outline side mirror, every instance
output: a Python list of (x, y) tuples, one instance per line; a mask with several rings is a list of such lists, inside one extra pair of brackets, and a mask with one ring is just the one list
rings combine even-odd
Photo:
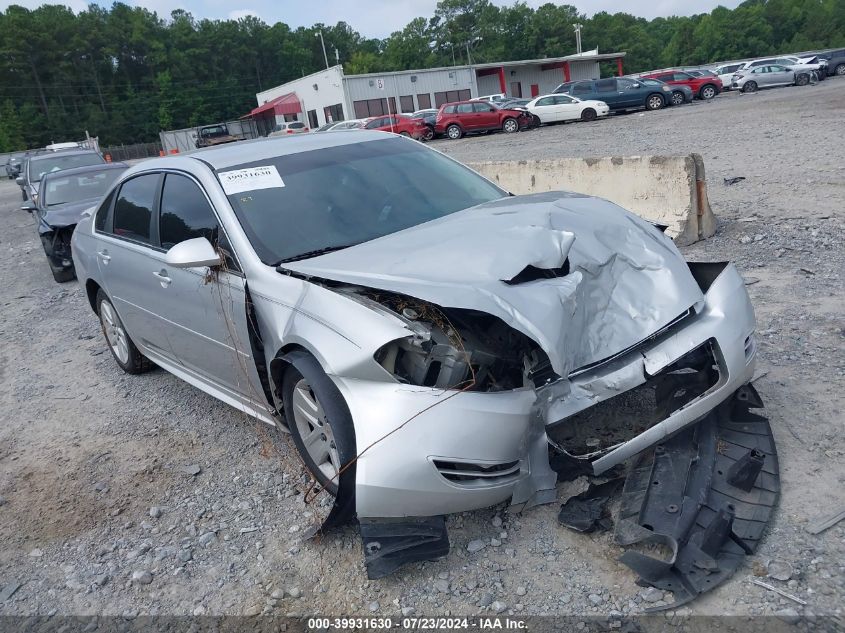
[(17, 176), (15, 180), (16, 184), (22, 187), (25, 183), (24, 178), (21, 176)]
[(204, 236), (183, 241), (170, 248), (165, 255), (165, 262), (169, 265), (177, 268), (208, 267), (219, 266), (222, 262), (221, 258), (209, 241)]
[(30, 213), (36, 210), (36, 205), (30, 200), (26, 200), (28, 201), (23, 202), (20, 208), (22, 210)]

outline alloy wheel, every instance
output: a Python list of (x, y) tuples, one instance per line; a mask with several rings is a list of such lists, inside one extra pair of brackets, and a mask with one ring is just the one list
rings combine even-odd
[(657, 95), (652, 95), (648, 100), (648, 108), (651, 110), (656, 110), (660, 109), (663, 105), (663, 101), (661, 97)]
[(701, 94), (702, 98), (706, 100), (712, 99), (716, 94), (715, 89), (711, 86), (706, 86), (702, 89)]
[(304, 377), (296, 383), (293, 390), (292, 406), (296, 427), (303, 444), (313, 462), (330, 482), (335, 479), (340, 469), (340, 459), (332, 429), (324, 411), (316, 396)]
[(122, 363), (128, 363), (130, 354), (127, 335), (112, 305), (107, 301), (102, 301), (100, 308), (100, 312), (102, 327), (108, 343), (116, 358)]
[(684, 103), (685, 99), (683, 94), (679, 92), (674, 92), (672, 95), (672, 101), (673, 105), (680, 105)]

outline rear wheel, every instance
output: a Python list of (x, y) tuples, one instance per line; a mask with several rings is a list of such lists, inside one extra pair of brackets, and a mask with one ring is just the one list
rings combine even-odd
[(451, 139), (456, 140), (461, 138), (463, 134), (463, 130), (456, 124), (452, 124), (447, 127), (446, 132), (447, 136)]
[(749, 81), (744, 84), (742, 91), (748, 93), (756, 92), (758, 88), (757, 82), (753, 81)]
[(717, 93), (715, 86), (711, 84), (707, 84), (700, 89), (699, 96), (704, 100), (709, 100), (715, 97)]
[(422, 138), (423, 141), (429, 141), (433, 139), (435, 135), (434, 129), (430, 126), (426, 126), (425, 132), (423, 133)]
[(662, 96), (658, 94), (652, 94), (647, 98), (646, 103), (646, 108), (649, 110), (658, 110), (663, 107), (664, 103)]
[(114, 359), (125, 372), (131, 374), (140, 374), (150, 369), (152, 365), (148, 359), (141, 354), (128, 335), (112, 303), (103, 291), (99, 290), (97, 294), (97, 311), (100, 318), (102, 330)]
[(674, 91), (672, 94), (671, 101), (674, 106), (681, 105), (685, 102), (685, 98), (683, 93), (679, 91)]
[(845, 76), (845, 63), (842, 63), (837, 65), (834, 70), (834, 74), (838, 76)]
[(587, 122), (594, 121), (597, 117), (596, 111), (592, 108), (585, 108), (581, 114), (581, 120)]
[(503, 121), (502, 128), (505, 133), (513, 133), (519, 131), (519, 125), (516, 119), (511, 118), (507, 118)]
[(799, 86), (803, 86), (807, 85), (810, 81), (809, 75), (802, 73), (797, 76), (795, 80), (795, 85)]

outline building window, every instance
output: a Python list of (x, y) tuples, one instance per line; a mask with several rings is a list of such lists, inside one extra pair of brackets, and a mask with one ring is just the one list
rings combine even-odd
[(414, 105), (413, 95), (408, 95), (406, 96), (400, 96), (400, 104), (402, 113), (411, 113), (415, 112)]
[(356, 118), (368, 118), (368, 117), (384, 115), (388, 114), (387, 105), (387, 100), (382, 98), (383, 99), (374, 99), (355, 101), (353, 104), (355, 112)]
[(417, 102), (420, 109), (431, 109), (431, 98), (430, 93), (418, 93), (417, 96)]
[(311, 110), (307, 112), (309, 124), (312, 129), (315, 129), (319, 127), (319, 125), (316, 110)]
[(462, 90), (453, 90), (445, 92), (435, 92), (435, 107), (439, 107), (445, 103), (469, 100), (471, 97), (471, 91), (467, 89)]
[(344, 116), (342, 104), (336, 104), (324, 108), (324, 115), (326, 123), (344, 121)]

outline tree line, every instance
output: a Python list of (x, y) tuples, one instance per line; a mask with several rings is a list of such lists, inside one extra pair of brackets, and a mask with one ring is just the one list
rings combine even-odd
[(347, 74), (559, 56), (575, 53), (575, 24), (581, 24), (582, 49), (604, 52), (626, 51), (625, 68), (630, 72), (845, 45), (845, 0), (748, 0), (732, 10), (722, 7), (691, 17), (640, 18), (624, 13), (597, 13), (589, 18), (571, 5), (545, 4), (535, 9), (520, 0), (509, 6), (496, 6), (489, 0), (440, 0), (432, 17), (417, 17), (385, 39), (366, 38), (345, 23), (293, 28), (281, 22), (270, 25), (251, 15), (235, 21), (199, 19), (180, 9), (165, 19), (146, 9), (115, 2), (109, 9), (93, 4), (76, 15), (64, 5), (43, 5), (33, 11), (13, 4), (0, 14), (0, 151), (11, 151), (82, 137), (86, 130), (106, 144), (156, 141), (159, 131), (233, 119), (255, 107), (255, 93), (321, 69), (325, 64), (318, 34), (322, 32), (331, 65), (339, 60)]

